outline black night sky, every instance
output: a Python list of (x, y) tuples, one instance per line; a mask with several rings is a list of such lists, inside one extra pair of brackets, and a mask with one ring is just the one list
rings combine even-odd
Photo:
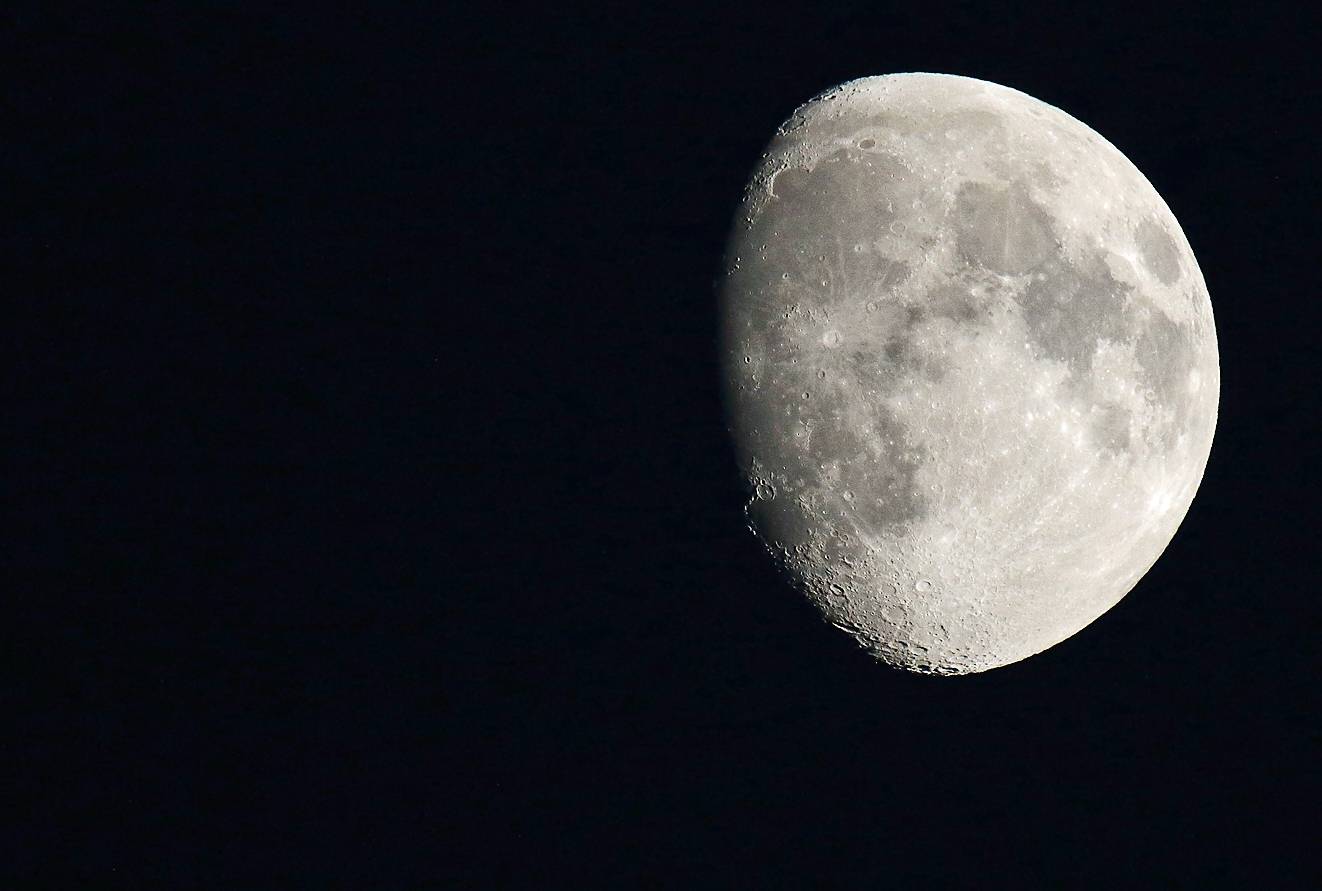
[[(1295, 17), (1289, 4), (1069, 4), (840, 2), (782, 13), (750, 4), (62, 4), (4, 12), (0, 33), (8, 127), (3, 147), (4, 439), (0, 708), (0, 886), (298, 888), (1294, 888), (1319, 882), (1318, 839), (1317, 353), (1319, 265), (1318, 16)], [(877, 664), (790, 590), (743, 525), (743, 497), (719, 402), (714, 284), (735, 205), (768, 137), (798, 104), (846, 79), (909, 70), (970, 75), (1016, 88), (1073, 114), (1122, 149), (1169, 203), (1199, 258), (1216, 314), (1223, 372), (1219, 428), (1201, 491), (1165, 556), (1119, 605), (1072, 639), (1021, 663), (963, 679), (914, 677)]]

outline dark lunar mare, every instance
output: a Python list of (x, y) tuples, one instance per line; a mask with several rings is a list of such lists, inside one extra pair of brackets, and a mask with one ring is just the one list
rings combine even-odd
[[(901, 164), (879, 153), (842, 148), (811, 169), (791, 167), (774, 177), (772, 194), (753, 226), (732, 244), (732, 267), (725, 287), (724, 338), (733, 371), (728, 394), (729, 416), (740, 444), (759, 443), (756, 450), (743, 445), (739, 463), (751, 478), (754, 462), (779, 484), (774, 498), (753, 501), (748, 514), (759, 532), (772, 543), (802, 539), (814, 520), (799, 495), (826, 490), (853, 496), (830, 506), (832, 512), (873, 534), (900, 534), (925, 516), (928, 503), (913, 481), (925, 453), (909, 430), (878, 400), (872, 400), (866, 423), (848, 422), (843, 400), (856, 402), (859, 391), (883, 397), (903, 390), (911, 376), (932, 373), (921, 353), (906, 347), (909, 329), (939, 307), (902, 309), (894, 294), (910, 273), (908, 265), (873, 250), (872, 242), (888, 234), (901, 219), (896, 202), (912, 201)], [(806, 332), (809, 317), (837, 314), (844, 302), (866, 302), (875, 310), (869, 327), (893, 333), (841, 350), (826, 383), (816, 377), (822, 352)], [(812, 446), (806, 451), (786, 430), (807, 430)], [(829, 481), (821, 455), (834, 458)], [(952, 304), (948, 309), (958, 316), (968, 311)], [(758, 358), (743, 364), (741, 355)]]

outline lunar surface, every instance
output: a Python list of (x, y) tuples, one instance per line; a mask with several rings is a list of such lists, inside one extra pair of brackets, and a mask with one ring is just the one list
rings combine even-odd
[(915, 672), (965, 675), (1021, 660), (1072, 636), (1118, 602), (1159, 558), (1187, 512), (1204, 472), (1218, 415), (1219, 369), (1214, 317), (1202, 275), (1176, 219), (1149, 182), (1114, 146), (1072, 116), (1015, 90), (965, 77), (903, 73), (849, 82), (804, 104), (776, 133), (748, 187), (730, 239), (721, 294), (726, 397), (734, 443), (749, 489), (749, 524), (827, 618), (882, 661)]

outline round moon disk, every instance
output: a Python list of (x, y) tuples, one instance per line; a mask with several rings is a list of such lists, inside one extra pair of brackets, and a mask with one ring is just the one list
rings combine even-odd
[(1217, 415), (1220, 368), (1212, 310), (1201, 271), (1172, 213), (1143, 175), (1108, 141), (1066, 113), (1007, 87), (953, 75), (903, 74), (854, 80), (807, 102), (777, 131), (749, 185), (732, 233), (721, 295), (726, 396), (735, 447), (752, 494), (747, 509), (752, 527), (831, 622), (889, 664), (923, 673), (964, 674), (1015, 662), (1069, 638), (1119, 601), (1161, 555), (1193, 501), (1209, 454)]

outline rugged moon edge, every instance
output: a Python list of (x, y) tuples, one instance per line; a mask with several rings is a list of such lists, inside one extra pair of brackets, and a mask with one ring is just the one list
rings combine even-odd
[(1201, 481), (1215, 430), (1220, 380), (1216, 332), (1207, 288), (1186, 237), (1156, 190), (1116, 147), (1063, 111), (1007, 87), (947, 74), (900, 74), (850, 81), (807, 102), (775, 134), (749, 183), (731, 234), (720, 293), (725, 396), (733, 442), (748, 488), (749, 525), (828, 620), (885, 663), (922, 674), (966, 674), (1016, 662), (1065, 640), (1116, 604), (1160, 557), (1186, 514)]

